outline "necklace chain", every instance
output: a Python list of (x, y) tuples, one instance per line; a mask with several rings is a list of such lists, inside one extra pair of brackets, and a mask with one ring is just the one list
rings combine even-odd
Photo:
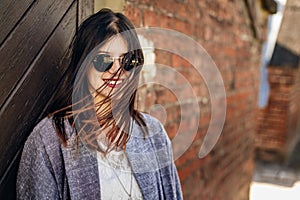
[(129, 197), (129, 199), (132, 199), (131, 194), (132, 196), (132, 181), (133, 177), (132, 170), (129, 171), (131, 171), (130, 178), (131, 176), (130, 180), (131, 178), (130, 183), (130, 192), (128, 192), (123, 184), (114, 168), (114, 167), (111, 166), (110, 162), (105, 155), (104, 157), (107, 161), (110, 167), (111, 167), (114, 174), (117, 179), (125, 192)]

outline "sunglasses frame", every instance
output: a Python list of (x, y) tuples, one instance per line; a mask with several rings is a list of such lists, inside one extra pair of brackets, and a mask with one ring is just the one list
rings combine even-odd
[[(93, 58), (92, 63), (95, 69), (99, 72), (105, 72), (109, 70), (117, 59), (120, 64), (121, 68), (128, 72), (129, 71), (130, 71), (135, 67), (140, 65), (143, 64), (143, 59), (140, 59), (136, 57), (134, 52), (130, 51), (130, 52), (125, 53), (118, 57), (114, 57), (106, 53), (102, 53), (98, 54)], [(105, 62), (105, 59), (109, 59), (107, 60)]]

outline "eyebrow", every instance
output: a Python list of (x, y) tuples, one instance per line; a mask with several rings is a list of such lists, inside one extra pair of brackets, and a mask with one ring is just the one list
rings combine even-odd
[[(102, 51), (97, 51), (97, 54), (105, 54), (103, 53), (110, 55), (111, 55), (112, 52), (104, 51), (100, 50)], [(126, 52), (121, 54), (118, 56), (123, 56), (129, 52)]]

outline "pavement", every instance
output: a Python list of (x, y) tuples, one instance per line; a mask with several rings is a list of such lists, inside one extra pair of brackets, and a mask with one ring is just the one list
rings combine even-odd
[(266, 200), (270, 199), (275, 200), (300, 200), (300, 168), (293, 166), (287, 166), (278, 164), (274, 164), (259, 162), (256, 163), (256, 168), (250, 190), (250, 200)]

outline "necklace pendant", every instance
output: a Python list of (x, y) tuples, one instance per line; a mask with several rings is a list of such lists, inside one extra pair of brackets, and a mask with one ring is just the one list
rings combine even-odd
[(128, 200), (132, 200), (132, 198), (133, 197), (129, 196)]

